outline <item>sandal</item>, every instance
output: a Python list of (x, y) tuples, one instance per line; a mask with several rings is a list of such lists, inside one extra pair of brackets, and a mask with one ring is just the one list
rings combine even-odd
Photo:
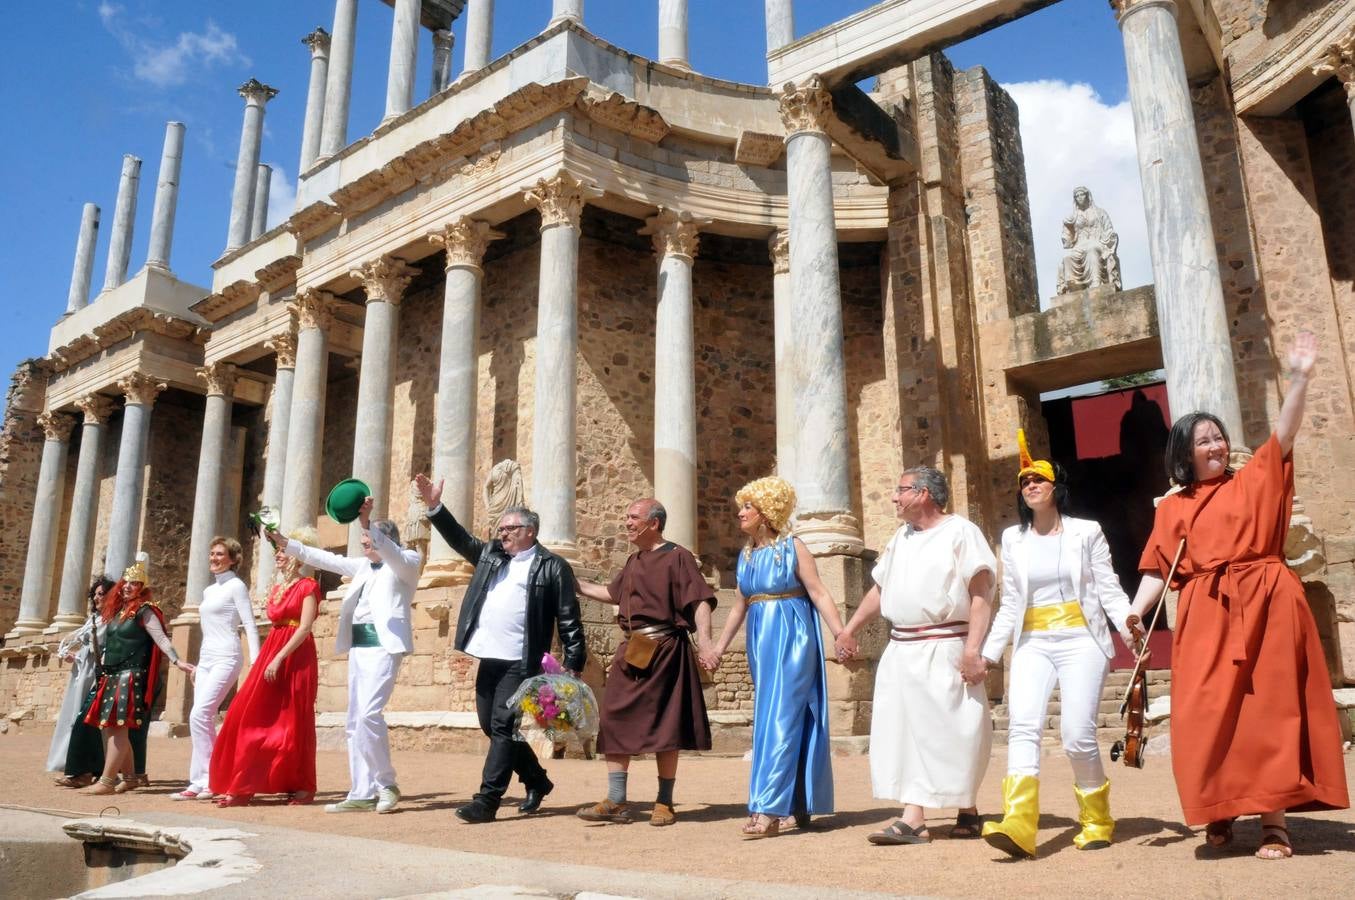
[(86, 773), (82, 775), (68, 775), (54, 780), (54, 785), (69, 788), (82, 788), (91, 785), (95, 779), (94, 775)]
[(249, 805), (252, 801), (252, 795), (231, 795), (227, 794), (220, 797), (217, 801), (217, 805), (222, 808), (226, 807), (245, 806)]
[(780, 818), (759, 814), (751, 817), (749, 823), (745, 824), (743, 831), (744, 840), (753, 840), (774, 837), (780, 833)]
[(791, 815), (780, 818), (780, 827), (782, 831), (788, 830), (792, 828), (800, 830), (804, 830), (809, 828), (811, 819), (809, 813), (798, 812)]
[(124, 777), (120, 777), (113, 789), (115, 793), (121, 794), (134, 790), (140, 786), (139, 780), (134, 775), (130, 778)]
[(113, 779), (100, 776), (91, 787), (87, 788), (84, 792), (91, 795), (106, 795), (115, 793), (116, 787), (118, 783)]
[(960, 839), (979, 838), (983, 823), (982, 817), (976, 813), (959, 812), (955, 824), (950, 831), (948, 836), (953, 839)]
[(294, 806), (311, 805), (314, 800), (314, 792), (300, 791), (290, 793), (287, 805)]
[(1209, 847), (1216, 849), (1220, 849), (1229, 845), (1233, 839), (1233, 827), (1234, 818), (1212, 821), (1206, 826), (1205, 833), (1206, 842)]
[(919, 827), (915, 828), (899, 818), (881, 831), (869, 834), (867, 838), (871, 844), (882, 845), (924, 844), (930, 842), (931, 838), (924, 823)]
[(1293, 856), (1293, 852), (1286, 827), (1281, 825), (1262, 825), (1262, 838), (1255, 855), (1259, 859), (1269, 860), (1276, 859), (1287, 859)]

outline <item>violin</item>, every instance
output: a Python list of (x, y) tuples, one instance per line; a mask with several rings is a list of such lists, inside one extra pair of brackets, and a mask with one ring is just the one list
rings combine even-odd
[[(1182, 538), (1166, 578), (1149, 626), (1135, 642), (1136, 661), (1128, 689), (1120, 707), (1120, 715), (1127, 725), (1124, 737), (1112, 745), (1109, 754), (1113, 763), (1122, 758), (1127, 766), (1142, 769), (1145, 763), (1144, 752), (1146, 745), (1146, 712), (1149, 701), (1146, 664), (1151, 657), (1148, 647), (1147, 638), (1155, 628), (1176, 571), (1184, 551), (1186, 539)], [(1129, 624), (1137, 625), (1137, 621)]]

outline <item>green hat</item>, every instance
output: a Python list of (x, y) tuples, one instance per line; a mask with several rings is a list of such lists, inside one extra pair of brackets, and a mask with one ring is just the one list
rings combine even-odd
[(360, 479), (350, 478), (340, 482), (333, 487), (326, 498), (325, 509), (330, 518), (341, 524), (350, 523), (358, 517), (359, 510), (365, 500), (371, 493), (370, 487)]

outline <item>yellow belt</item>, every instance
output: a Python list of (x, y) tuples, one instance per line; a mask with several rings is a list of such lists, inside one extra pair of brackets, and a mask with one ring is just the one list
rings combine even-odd
[(300, 619), (286, 619), (274, 624), (279, 627), (283, 627), (287, 626), (294, 627), (299, 627), (300, 623)]
[(1087, 623), (1079, 603), (1075, 600), (1056, 605), (1028, 608), (1024, 616), (1023, 631), (1043, 631), (1079, 627), (1086, 627)]
[(805, 591), (792, 591), (794, 592), (776, 593), (766, 593), (754, 594), (745, 599), (748, 604), (763, 602), (780, 600), (806, 596)]

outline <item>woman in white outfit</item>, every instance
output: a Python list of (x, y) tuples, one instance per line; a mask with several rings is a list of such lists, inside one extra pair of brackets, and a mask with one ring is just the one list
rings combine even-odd
[(234, 538), (215, 537), (209, 549), (209, 568), (214, 580), (203, 592), (199, 610), (202, 641), (194, 682), (194, 703), (188, 719), (193, 747), (188, 788), (170, 795), (174, 800), (210, 799), (212, 795), (208, 787), (211, 756), (216, 736), (216, 719), (220, 706), (241, 672), (242, 660), (238, 631), (243, 626), (248, 642), (251, 663), (258, 657), (260, 643), (247, 588), (235, 572), (242, 558), (242, 546)]
[(1008, 642), (1014, 642), (1007, 693), (1009, 714), (1008, 769), (1003, 784), (1004, 816), (1001, 822), (984, 824), (983, 837), (992, 845), (1016, 857), (1035, 857), (1039, 810), (1038, 784), (1042, 731), (1048, 702), (1055, 684), (1060, 688), (1060, 720), (1064, 750), (1072, 767), (1081, 828), (1073, 843), (1082, 851), (1109, 847), (1115, 826), (1109, 810), (1109, 787), (1097, 741), (1097, 715), (1109, 662), (1114, 653), (1108, 620), (1123, 634), (1130, 603), (1113, 570), (1107, 542), (1098, 523), (1066, 515), (1070, 496), (1063, 471), (1046, 460), (1031, 460), (1024, 437), (1018, 434), (1020, 457), (1018, 508), (1020, 523), (1005, 530), (1002, 540), (1003, 571), (1001, 604), (981, 654), (992, 665), (1000, 660)]
[[(84, 624), (60, 642), (57, 653), (59, 658), (71, 664), (67, 689), (55, 725), (46, 766), (48, 771), (61, 771), (65, 770), (73, 728), (90, 728), (79, 720), (79, 713), (93, 683), (98, 665), (93, 649), (99, 623), (98, 610), (108, 589), (113, 586), (113, 581), (101, 577), (94, 582), (89, 591), (89, 614)], [(56, 785), (68, 787), (83, 787), (93, 782), (97, 772), (103, 768), (99, 765), (92, 767), (88, 773), (67, 774), (56, 780)]]

